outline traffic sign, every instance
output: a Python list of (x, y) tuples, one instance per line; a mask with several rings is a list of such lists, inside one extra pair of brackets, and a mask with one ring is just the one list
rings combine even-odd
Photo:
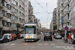
[(70, 29), (68, 28), (70, 27), (66, 26), (63, 28), (67, 31)]

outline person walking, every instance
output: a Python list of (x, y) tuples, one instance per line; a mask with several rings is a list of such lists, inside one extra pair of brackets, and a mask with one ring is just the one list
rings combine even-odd
[(66, 44), (68, 41), (68, 33), (66, 33)]
[(73, 44), (74, 35), (75, 34), (71, 33), (71, 41)]
[(19, 35), (19, 39), (21, 36), (21, 32)]
[(71, 44), (71, 34), (69, 32), (68, 43)]
[(14, 35), (12, 33), (12, 40), (14, 40)]

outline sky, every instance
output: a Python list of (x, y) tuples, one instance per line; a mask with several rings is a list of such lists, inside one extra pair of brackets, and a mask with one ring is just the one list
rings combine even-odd
[[(47, 29), (50, 29), (50, 24), (53, 16), (52, 11), (53, 12), (54, 8), (56, 8), (57, 7), (57, 0), (37, 0), (35, 1), (35, 0), (30, 0), (32, 5), (34, 9), (33, 11), (34, 11), (34, 14), (36, 16), (36, 18), (40, 19), (40, 23), (41, 23), (42, 27), (46, 27)], [(50, 14), (48, 15), (48, 13), (46, 11), (48, 11)], [(39, 5), (37, 3), (38, 2), (39, 4), (41, 4)], [(36, 2), (36, 1), (38, 1)], [(41, 6), (43, 6), (41, 7)], [(44, 10), (44, 9), (46, 9)], [(45, 10), (47, 10), (45, 11)], [(40, 5), (41, 5), (41, 6)], [(43, 8), (42, 7), (43, 7)]]

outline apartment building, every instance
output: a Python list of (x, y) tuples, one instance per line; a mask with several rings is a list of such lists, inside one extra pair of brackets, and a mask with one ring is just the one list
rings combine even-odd
[(25, 23), (28, 23), (29, 22), (28, 17), (29, 19), (29, 10), (28, 12), (29, 8), (29, 0), (25, 0)]
[(53, 12), (53, 30), (57, 30), (57, 8), (55, 8)]
[(0, 35), (7, 33), (16, 33), (17, 31), (17, 26), (18, 28), (18, 32), (24, 31), (23, 30), (23, 29), (25, 22), (25, 2), (24, 4), (25, 0), (0, 0)]
[(51, 20), (50, 26), (50, 30), (53, 31), (53, 22)]
[(32, 7), (30, 0), (28, 4), (29, 6), (28, 5), (29, 9), (28, 7), (28, 13), (29, 17), (28, 18), (29, 22), (33, 22), (33, 5)]
[(61, 30), (60, 25), (61, 27), (61, 15), (60, 17), (61, 10), (60, 12), (61, 6), (60, 8), (61, 2), (60, 4), (61, 0), (57, 0), (57, 30)]
[[(63, 16), (63, 30), (65, 26), (68, 26), (69, 27), (69, 31), (70, 29), (75, 29), (75, 14), (74, 14), (75, 13), (75, 0), (58, 0), (58, 4), (57, 5), (59, 6), (57, 8), (58, 15), (57, 16), (58, 16), (58, 30), (60, 28), (62, 29), (62, 25), (61, 25), (61, 17)], [(60, 20), (59, 20), (60, 19)], [(60, 21), (60, 22), (59, 21)], [(60, 23), (60, 24), (59, 24)]]
[(57, 30), (57, 8), (54, 8), (52, 20), (50, 26), (50, 30)]

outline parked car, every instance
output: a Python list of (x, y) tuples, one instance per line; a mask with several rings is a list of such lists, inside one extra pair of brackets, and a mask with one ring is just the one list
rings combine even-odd
[(24, 38), (24, 33), (23, 35), (22, 33), (20, 38)]
[(53, 41), (52, 40), (52, 34), (51, 36), (48, 32), (47, 34), (44, 34), (44, 41), (47, 40)]
[(0, 37), (0, 42), (8, 42), (12, 40), (12, 35), (10, 34), (5, 34), (1, 36)]
[(56, 34), (55, 32), (54, 37), (55, 39)]
[(60, 34), (56, 34), (55, 38), (58, 39), (62, 39), (62, 36)]

